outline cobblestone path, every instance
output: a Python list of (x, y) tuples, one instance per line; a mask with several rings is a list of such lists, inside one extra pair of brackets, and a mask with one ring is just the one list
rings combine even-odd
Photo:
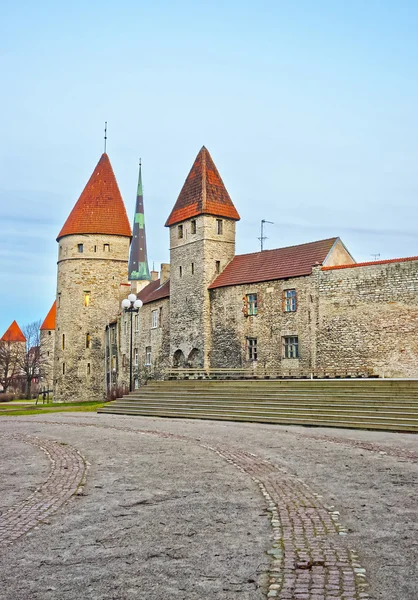
[[(86, 423), (65, 423), (71, 427), (114, 429), (120, 431), (142, 435), (179, 440), (195, 444), (215, 453), (249, 476), (259, 488), (264, 500), (273, 530), (273, 546), (268, 552), (270, 556), (269, 579), (267, 597), (282, 600), (364, 600), (370, 599), (364, 568), (359, 564), (357, 554), (342, 543), (342, 536), (347, 536), (347, 530), (340, 524), (338, 511), (324, 505), (319, 494), (314, 493), (305, 483), (279, 466), (257, 456), (222, 444), (208, 445), (195, 438), (166, 432)], [(42, 421), (46, 425), (63, 425), (63, 422)]]
[(72, 447), (55, 441), (24, 435), (15, 434), (11, 436), (1, 436), (7, 439), (7, 437), (30, 444), (43, 451), (50, 460), (51, 466), (48, 479), (27, 498), (15, 504), (0, 515), (0, 544), (10, 544), (36, 526), (62, 506), (78, 489), (82, 483), (85, 472), (85, 463), (81, 455)]

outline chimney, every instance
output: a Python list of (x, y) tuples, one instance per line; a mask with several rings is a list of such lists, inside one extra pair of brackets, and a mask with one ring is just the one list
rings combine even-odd
[(156, 271), (152, 270), (150, 274), (151, 276), (151, 281), (156, 281), (158, 279), (158, 275), (159, 275), (158, 271)]
[(167, 281), (170, 277), (170, 264), (168, 263), (161, 263), (160, 283), (161, 285)]

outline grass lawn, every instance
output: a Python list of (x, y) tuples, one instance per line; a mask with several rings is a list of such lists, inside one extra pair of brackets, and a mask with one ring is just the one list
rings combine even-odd
[(34, 402), (29, 400), (26, 404), (20, 404), (11, 402), (5, 403), (0, 403), (0, 416), (20, 416), (38, 414), (42, 414), (54, 412), (87, 412), (95, 412), (105, 404), (102, 402), (83, 402), (47, 404), (38, 403), (36, 406)]

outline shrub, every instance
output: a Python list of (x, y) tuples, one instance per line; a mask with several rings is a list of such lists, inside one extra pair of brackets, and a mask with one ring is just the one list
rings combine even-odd
[(9, 402), (15, 399), (16, 397), (16, 395), (12, 393), (1, 393), (0, 396), (0, 402)]

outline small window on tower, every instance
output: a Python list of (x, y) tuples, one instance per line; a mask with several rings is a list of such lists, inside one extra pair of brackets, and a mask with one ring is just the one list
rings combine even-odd
[(179, 239), (183, 238), (183, 225), (179, 225), (178, 228), (178, 237)]
[(83, 245), (84, 244), (80, 243), (78, 245), (78, 251), (79, 253), (83, 253)]
[(58, 293), (57, 300), (57, 307), (60, 308), (61, 293)]
[(62, 334), (62, 350), (66, 349), (65, 348), (65, 334)]
[(191, 266), (191, 273), (193, 276), (194, 272), (194, 264), (192, 261)]
[(49, 332), (48, 330), (48, 334), (50, 337), (52, 332), (50, 330)]
[(87, 363), (87, 375), (90, 375), (91, 373), (91, 368), (90, 363)]
[(216, 274), (219, 274), (221, 269), (221, 266), (220, 261), (216, 261), (215, 268)]
[(196, 220), (192, 220), (191, 223), (191, 234), (196, 234)]
[(89, 306), (90, 302), (90, 293), (89, 291), (85, 291), (84, 294), (84, 306), (87, 307)]
[(94, 245), (94, 251), (96, 254), (97, 250), (97, 245)]
[(182, 266), (180, 266), (179, 269), (179, 276), (182, 277)]
[(221, 219), (217, 219), (216, 222), (216, 230), (218, 235), (222, 235), (223, 231), (223, 222)]
[(86, 347), (87, 349), (91, 347), (91, 338), (90, 333), (86, 333)]
[(110, 244), (106, 243), (107, 244), (104, 244), (103, 248), (104, 252), (110, 252)]
[(63, 363), (62, 368), (62, 373), (65, 374), (65, 363)]

